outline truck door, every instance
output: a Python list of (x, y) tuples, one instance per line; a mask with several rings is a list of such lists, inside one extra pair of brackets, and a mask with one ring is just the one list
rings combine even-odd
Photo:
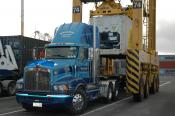
[(91, 73), (91, 62), (88, 58), (88, 49), (86, 48), (80, 48), (80, 49), (79, 64), (77, 68), (78, 72), (77, 70), (78, 76), (80, 78), (84, 78), (85, 81), (88, 82), (90, 81)]

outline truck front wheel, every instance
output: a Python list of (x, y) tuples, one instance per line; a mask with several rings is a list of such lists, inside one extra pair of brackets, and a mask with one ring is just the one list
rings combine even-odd
[(85, 91), (82, 89), (78, 89), (74, 96), (73, 96), (71, 108), (70, 107), (71, 112), (75, 114), (79, 114), (83, 112), (84, 112), (85, 108), (86, 110), (87, 104), (87, 99)]

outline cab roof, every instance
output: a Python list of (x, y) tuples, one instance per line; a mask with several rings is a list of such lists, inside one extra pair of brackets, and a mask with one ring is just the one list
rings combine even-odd
[(60, 28), (56, 30), (54, 38), (52, 42), (53, 43), (73, 43), (79, 45), (83, 44), (86, 45), (90, 45), (92, 40), (93, 40), (93, 27), (92, 25), (88, 25), (84, 23), (70, 23), (68, 24), (64, 24), (59, 27)]

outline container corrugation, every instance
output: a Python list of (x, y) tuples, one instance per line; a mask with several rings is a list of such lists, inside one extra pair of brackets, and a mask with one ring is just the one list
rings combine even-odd
[(18, 65), (20, 72), (21, 74), (23, 71), (23, 69), (25, 65), (33, 60), (32, 57), (33, 55), (32, 54), (33, 48), (42, 47), (44, 47), (46, 43), (47, 44), (50, 42), (46, 41), (40, 40), (28, 37), (20, 36), (20, 35), (18, 36), (0, 36), (0, 39), (2, 43), (2, 45), (10, 45), (12, 48)]

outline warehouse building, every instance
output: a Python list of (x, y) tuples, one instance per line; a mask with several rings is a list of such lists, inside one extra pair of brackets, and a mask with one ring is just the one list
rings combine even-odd
[(159, 56), (160, 62), (160, 75), (163, 76), (175, 76), (175, 55), (161, 55)]

